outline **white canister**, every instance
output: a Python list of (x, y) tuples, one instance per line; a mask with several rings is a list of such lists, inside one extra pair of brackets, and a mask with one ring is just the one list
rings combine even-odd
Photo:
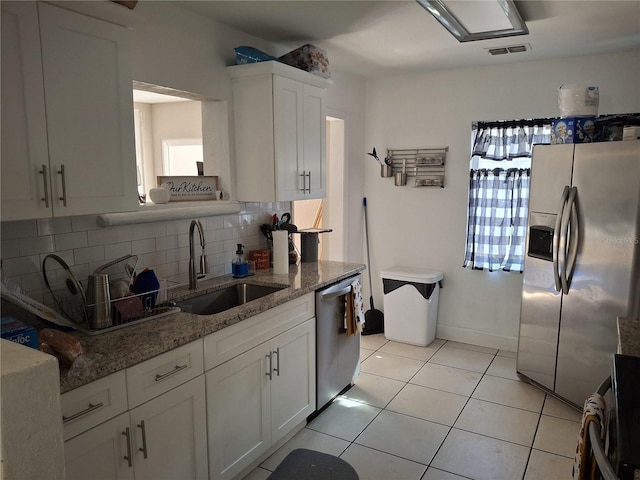
[(272, 232), (273, 242), (273, 274), (280, 275), (288, 274), (289, 270), (289, 232), (285, 230), (277, 230)]

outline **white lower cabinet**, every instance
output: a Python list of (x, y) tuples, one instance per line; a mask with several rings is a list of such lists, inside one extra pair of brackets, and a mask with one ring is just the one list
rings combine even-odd
[(129, 413), (124, 413), (67, 441), (64, 446), (65, 452), (66, 478), (70, 480), (102, 479), (107, 480), (134, 480), (134, 472), (125, 458), (128, 454), (125, 432), (130, 429)]
[(64, 426), (65, 458), (68, 480), (124, 479), (147, 480), (206, 480), (208, 475), (205, 384), (203, 372), (203, 341), (198, 340), (63, 394), (61, 400)]
[(208, 475), (207, 460), (207, 450), (205, 384), (204, 375), (200, 376), (130, 411), (131, 425), (131, 447), (133, 458), (133, 467), (136, 480), (206, 479)]
[(275, 444), (309, 415), (315, 411), (316, 391), (315, 372), (316, 345), (315, 336), (315, 318), (275, 338), (272, 342), (272, 375), (270, 388), (271, 398), (271, 443)]
[(229, 479), (234, 477), (258, 458), (315, 410), (315, 317), (265, 342), (206, 372), (210, 475), (212, 479)]
[(61, 398), (64, 427), (67, 480), (194, 480), (235, 478), (290, 433), (316, 410), (316, 338), (314, 293), (311, 292), (195, 341), (66, 393)]
[(208, 422), (209, 426), (209, 450), (211, 478), (231, 478), (270, 448), (270, 416), (271, 402), (269, 384), (269, 379), (266, 375), (270, 350), (270, 345), (264, 344), (253, 349), (206, 373)]
[(128, 412), (122, 414), (67, 441), (65, 445), (65, 458), (67, 473), (67, 480), (126, 479), (145, 480), (204, 479), (208, 477), (206, 442), (205, 377), (201, 375), (196, 378)]

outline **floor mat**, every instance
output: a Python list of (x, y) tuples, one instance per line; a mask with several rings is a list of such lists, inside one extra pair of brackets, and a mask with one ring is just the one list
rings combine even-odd
[(359, 480), (357, 473), (347, 462), (335, 456), (319, 452), (306, 449), (296, 449), (289, 453), (272, 474), (267, 478), (270, 480)]

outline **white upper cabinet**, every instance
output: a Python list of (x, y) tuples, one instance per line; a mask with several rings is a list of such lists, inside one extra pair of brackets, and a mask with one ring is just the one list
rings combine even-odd
[(236, 144), (236, 167), (238, 199), (246, 201), (288, 201), (324, 197), (326, 190), (326, 89), (330, 81), (275, 61), (228, 67), (233, 84), (234, 121)]
[(52, 204), (50, 196), (49, 167), (43, 82), (37, 7), (36, 2), (1, 2), (1, 56), (2, 60), (1, 77), (1, 190), (2, 220), (45, 217), (52, 215)]
[(133, 210), (137, 208), (133, 119), (130, 30), (122, 26), (47, 4), (31, 2), (2, 2), (2, 220), (9, 220)]

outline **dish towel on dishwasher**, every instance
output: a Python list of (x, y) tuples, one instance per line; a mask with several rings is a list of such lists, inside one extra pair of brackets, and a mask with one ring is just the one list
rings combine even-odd
[(584, 405), (582, 420), (578, 443), (574, 460), (573, 473), (573, 480), (589, 480), (599, 478), (597, 464), (591, 452), (591, 444), (589, 434), (589, 424), (593, 422), (602, 433), (604, 422), (605, 403), (603, 396), (597, 393), (588, 396)]
[(351, 285), (351, 292), (345, 295), (345, 305), (344, 326), (348, 336), (355, 335), (362, 330), (364, 323), (364, 299), (362, 295), (362, 287), (359, 280), (355, 280)]

